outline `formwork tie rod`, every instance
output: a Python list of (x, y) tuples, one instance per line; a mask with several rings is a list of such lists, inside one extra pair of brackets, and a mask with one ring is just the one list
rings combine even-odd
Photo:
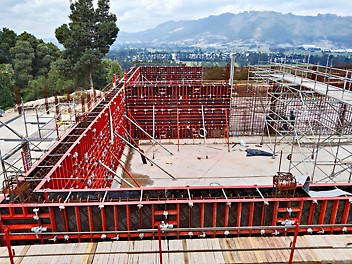
[(113, 133), (128, 145), (128, 146), (133, 148), (135, 150), (141, 155), (145, 157), (148, 161), (157, 167), (173, 179), (176, 180), (176, 178), (170, 174), (170, 173), (165, 170), (160, 166), (154, 162), (154, 161), (149, 158), (143, 153), (129, 142), (123, 137), (117, 133), (115, 132)]
[(151, 135), (147, 132), (135, 122), (126, 115), (124, 115), (128, 120), (138, 128), (149, 137), (152, 141), (160, 146), (171, 155), (172, 155), (174, 154), (167, 149), (161, 144)]

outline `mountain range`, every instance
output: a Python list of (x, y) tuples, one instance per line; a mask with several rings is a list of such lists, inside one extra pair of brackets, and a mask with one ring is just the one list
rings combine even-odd
[(231, 13), (226, 13), (216, 16), (210, 16), (202, 19), (194, 20), (172, 21), (163, 23), (152, 29), (134, 33), (120, 32), (115, 45), (136, 43), (156, 46), (159, 44), (174, 44), (196, 46), (208, 45), (227, 46), (231, 46), (243, 44), (265, 44), (269, 46), (287, 45), (291, 46), (308, 45), (313, 45), (321, 47), (348, 48), (352, 48), (352, 16), (344, 17), (332, 14), (328, 14), (313, 16), (300, 16), (289, 13), (285, 14), (267, 11), (252, 11), (235, 14)]

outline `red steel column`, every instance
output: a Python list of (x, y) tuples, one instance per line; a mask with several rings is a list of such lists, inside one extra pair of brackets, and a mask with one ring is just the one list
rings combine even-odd
[(318, 221), (318, 224), (324, 224), (324, 220), (326, 212), (328, 201), (329, 200), (326, 200), (322, 201), (322, 203), (321, 208)]
[[(130, 226), (130, 209), (128, 204), (126, 204), (126, 219), (127, 227), (127, 231), (130, 231), (131, 227)], [(128, 240), (130, 240), (130, 232), (128, 232)]]
[[(212, 227), (216, 227), (217, 211), (217, 203), (215, 202), (213, 203), (213, 207), (212, 222)], [(215, 230), (213, 236), (215, 239), (216, 233), (216, 231)]]
[(265, 220), (266, 210), (267, 206), (264, 202), (262, 206), (261, 219), (261, 226), (264, 226)]
[(237, 208), (236, 224), (237, 227), (240, 227), (241, 225), (241, 218), (242, 206), (242, 202), (239, 202)]
[(204, 212), (205, 204), (203, 203), (201, 203), (200, 214), (200, 227), (203, 228), (204, 226)]
[(276, 226), (277, 217), (278, 213), (279, 202), (275, 201), (277, 202), (274, 202), (274, 205), (272, 219), (272, 226)]
[(106, 216), (105, 212), (104, 207), (100, 209), (101, 213), (102, 229), (102, 231), (106, 231)]
[(350, 208), (351, 204), (348, 199), (347, 199), (345, 203), (344, 210), (343, 209), (343, 214), (341, 222), (341, 224), (345, 224), (347, 223), (350, 211)]
[(249, 227), (253, 226), (253, 222), (254, 210), (254, 202), (251, 202), (249, 206), (249, 212), (248, 221), (248, 225)]
[(224, 219), (224, 227), (228, 227), (229, 215), (229, 211), (230, 205), (226, 204), (225, 206)]
[(335, 200), (331, 211), (330, 224), (335, 224), (338, 210), (339, 206), (339, 202), (340, 202), (339, 200)]
[(118, 208), (115, 204), (113, 207), (114, 217), (114, 225), (115, 231), (118, 231)]
[(313, 220), (315, 208), (316, 206), (316, 204), (312, 201), (309, 212), (308, 220), (307, 221), (307, 225), (311, 225)]
[(91, 234), (90, 233), (91, 238), (91, 242), (93, 242), (94, 241), (92, 232), (94, 231), (94, 225), (92, 211), (92, 207), (90, 206), (88, 206), (88, 215), (89, 227)]
[(78, 241), (81, 242), (80, 233), (82, 231), (80, 217), (80, 213), (79, 208), (78, 206), (74, 206), (75, 215), (76, 219), (77, 230), (78, 234)]

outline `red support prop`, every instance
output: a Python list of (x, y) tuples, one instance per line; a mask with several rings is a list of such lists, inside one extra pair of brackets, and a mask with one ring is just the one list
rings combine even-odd
[(339, 200), (335, 200), (331, 211), (330, 224), (335, 224), (338, 211), (340, 201)]
[(228, 204), (225, 205), (224, 220), (224, 227), (227, 227), (228, 225), (229, 219), (229, 215), (230, 205)]
[(322, 201), (322, 203), (319, 216), (318, 223), (319, 224), (323, 224), (324, 222), (326, 212), (327, 206), (328, 201), (327, 200), (323, 200), (325, 201)]
[(249, 211), (248, 222), (248, 226), (253, 226), (254, 209), (254, 202), (251, 202), (249, 205)]
[(106, 223), (106, 216), (105, 212), (104, 207), (101, 207), (100, 210), (101, 215), (102, 231), (106, 231), (107, 230)]
[[(213, 205), (212, 220), (212, 227), (216, 227), (217, 225), (217, 203), (214, 203)], [(213, 236), (214, 238), (216, 234), (216, 233), (214, 231)]]
[[(131, 223), (130, 212), (130, 208), (128, 204), (124, 207), (126, 207), (126, 218), (127, 230), (130, 231), (131, 229)], [(128, 238), (130, 239), (130, 235)]]
[(293, 242), (291, 242), (291, 246), (290, 244), (291, 250), (290, 255), (288, 263), (291, 264), (292, 264), (293, 260), (294, 253), (296, 245), (298, 233), (299, 231), (299, 224), (297, 221), (295, 224), (295, 231), (294, 235)]
[(264, 203), (263, 202), (261, 214), (261, 218), (260, 225), (263, 226), (264, 226), (265, 222), (265, 218), (267, 205)]
[(200, 214), (200, 227), (204, 227), (204, 213), (205, 209), (204, 211), (205, 204), (203, 203), (201, 203)]
[[(78, 207), (74, 207), (75, 211), (76, 224), (77, 228), (77, 232), (81, 232), (82, 231), (81, 222), (80, 212)], [(79, 234), (78, 237), (78, 241), (81, 242), (81, 238)]]
[(347, 202), (346, 200), (343, 212), (343, 215), (341, 220), (341, 224), (345, 224), (349, 221), (348, 220), (350, 214), (350, 210), (351, 204), (348, 200)]
[(161, 235), (161, 228), (159, 223), (158, 225), (158, 238), (159, 252), (159, 256), (160, 264), (164, 263), (163, 262), (162, 254), (162, 250)]
[(240, 202), (238, 203), (237, 204), (237, 209), (236, 222), (236, 226), (239, 227), (241, 226), (241, 219), (242, 207), (242, 203)]
[(123, 169), (125, 172), (133, 181), (138, 187), (142, 187), (140, 185), (133, 176), (122, 163), (114, 153), (113, 153), (109, 150), (110, 153), (115, 159)]
[(67, 217), (66, 208), (63, 208), (62, 211), (62, 217), (64, 226), (65, 232), (68, 232), (69, 230), (68, 221)]
[[(89, 230), (91, 233), (92, 234), (94, 230), (94, 223), (93, 218), (92, 207), (89, 206), (88, 209), (87, 213), (88, 215)], [(91, 234), (91, 240), (93, 243), (94, 239), (93, 241), (93, 237)]]
[(313, 220), (315, 208), (316, 207), (316, 203), (313, 201), (312, 201), (309, 212), (307, 224), (311, 225)]
[(114, 226), (114, 230), (117, 231), (119, 230), (118, 223), (119, 218), (118, 217), (118, 210), (116, 205), (114, 205), (113, 208)]
[(272, 226), (275, 226), (276, 225), (278, 212), (279, 203), (280, 202), (276, 201), (274, 203), (274, 208), (272, 218)]
[(6, 227), (5, 226), (4, 233), (4, 239), (8, 250), (9, 258), (11, 264), (15, 264), (14, 259), (14, 253), (11, 247), (11, 244), (9, 236), (9, 229)]

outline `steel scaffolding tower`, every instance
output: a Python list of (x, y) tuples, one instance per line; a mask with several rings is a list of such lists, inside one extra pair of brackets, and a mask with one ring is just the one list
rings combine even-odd
[(289, 142), (291, 146), (291, 152), (287, 157), (289, 164), (288, 171), (298, 174), (310, 175), (312, 181), (319, 182), (341, 182), (343, 178), (351, 182), (352, 168), (352, 90), (351, 86), (352, 80), (352, 71), (323, 66), (308, 64), (271, 64), (263, 66), (254, 66), (250, 68), (249, 79), (251, 80), (248, 90), (259, 91), (267, 88), (266, 96), (261, 96), (255, 99), (260, 100), (259, 104), (264, 112), (263, 121), (263, 143), (271, 143), (275, 155), (278, 151), (278, 145), (282, 142)]

